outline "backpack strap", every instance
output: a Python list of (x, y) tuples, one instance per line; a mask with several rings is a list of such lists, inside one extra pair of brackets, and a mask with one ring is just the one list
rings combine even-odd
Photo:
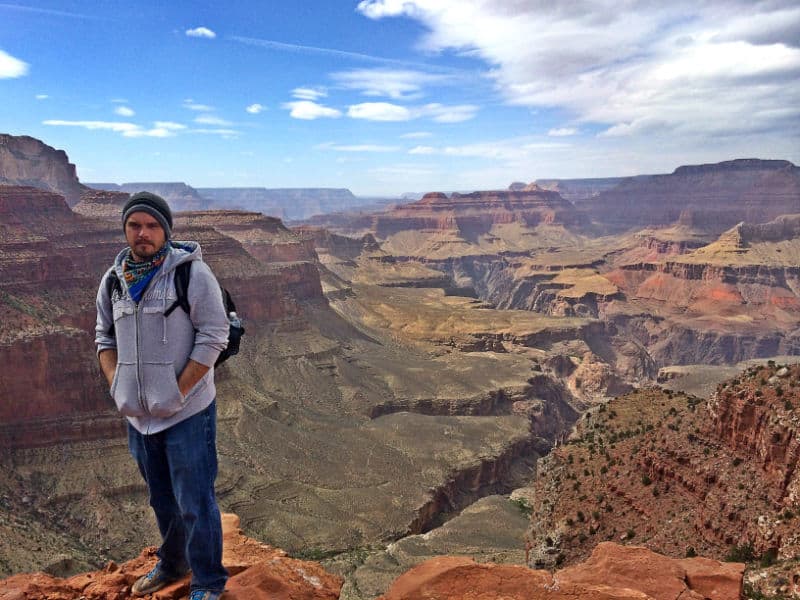
[(175, 301), (165, 312), (163, 316), (168, 317), (177, 307), (181, 307), (188, 315), (190, 312), (190, 306), (188, 300), (188, 289), (190, 280), (191, 268), (191, 262), (184, 262), (177, 266), (174, 273), (174, 283), (177, 297)]
[[(109, 302), (113, 302), (113, 294), (115, 290), (120, 295), (122, 295), (122, 285), (116, 272), (113, 268), (109, 273), (106, 279), (106, 292), (109, 298)], [(113, 320), (108, 331), (109, 336), (115, 337), (115, 326)]]
[(106, 292), (110, 301), (113, 296), (113, 292), (116, 291), (121, 295), (122, 291), (121, 283), (116, 272), (113, 268), (106, 279)]

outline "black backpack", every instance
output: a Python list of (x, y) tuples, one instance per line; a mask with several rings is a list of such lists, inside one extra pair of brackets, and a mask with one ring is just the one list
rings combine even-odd
[[(220, 354), (215, 363), (215, 367), (219, 366), (229, 358), (239, 353), (241, 337), (246, 333), (241, 320), (237, 314), (235, 304), (230, 294), (224, 287), (220, 285), (225, 309), (229, 322), (229, 334), (227, 347)], [(176, 267), (174, 273), (174, 281), (177, 298), (164, 314), (166, 319), (177, 307), (181, 307), (188, 315), (190, 311), (187, 293), (190, 280), (191, 268), (191, 262), (184, 262)], [(109, 298), (113, 297), (114, 290), (120, 295), (123, 293), (121, 283), (115, 271), (111, 270), (106, 281), (106, 288)], [(108, 335), (114, 335), (114, 325), (112, 324)]]

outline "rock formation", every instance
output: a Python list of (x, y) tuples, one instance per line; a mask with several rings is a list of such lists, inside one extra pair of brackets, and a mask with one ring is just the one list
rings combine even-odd
[(677, 558), (697, 553), (712, 557), (763, 562), (796, 557), (800, 544), (796, 522), (800, 451), (797, 440), (800, 429), (800, 366), (780, 367), (773, 365), (749, 367), (741, 376), (720, 385), (709, 401), (677, 392), (638, 391), (586, 412), (572, 436), (541, 464), (536, 483), (526, 497), (533, 508), (529, 538), (532, 564), (546, 565), (569, 563), (583, 559), (600, 540), (624, 540)]
[(70, 163), (66, 153), (62, 150), (57, 150), (30, 136), (14, 136), (7, 134), (0, 134), (0, 185), (30, 186), (57, 193), (64, 196), (70, 205), (77, 204), (82, 193), (88, 189), (79, 182), (74, 164)]
[(593, 220), (615, 230), (670, 225), (680, 222), (718, 234), (740, 222), (761, 223), (774, 219), (780, 215), (800, 212), (800, 169), (788, 161), (739, 159), (715, 164), (678, 167), (672, 174), (624, 180), (615, 187), (577, 204), (579, 208), (584, 208)]
[(80, 200), (76, 205), (72, 207), (74, 212), (89, 217), (95, 217), (105, 219), (111, 221), (121, 221), (122, 209), (130, 196), (129, 192), (115, 191), (110, 191), (103, 189), (91, 189), (83, 194)]
[(671, 600), (678, 598), (697, 600), (740, 600), (744, 565), (740, 563), (722, 563), (705, 558), (670, 559), (640, 547), (627, 547), (609, 543), (598, 544), (587, 562), (554, 573), (512, 565), (480, 564), (467, 557), (448, 557), (436, 558), (421, 564), (399, 578), (379, 600), (455, 600), (465, 598), (477, 598), (515, 600)]
[[(290, 598), (294, 600), (338, 600), (342, 582), (341, 578), (327, 572), (317, 563), (292, 559), (280, 550), (246, 537), (239, 528), (239, 518), (227, 513), (223, 518), (223, 563), (230, 575), (226, 588), (225, 598), (231, 600), (265, 600), (277, 598)], [(60, 600), (68, 598), (82, 598), (86, 600), (122, 600), (129, 597), (132, 584), (153, 567), (157, 560), (155, 547), (148, 547), (136, 558), (121, 564), (109, 562), (102, 571), (84, 573), (67, 578), (58, 578), (44, 573), (20, 574), (0, 581), (0, 600), (35, 598), (41, 600)], [(159, 591), (156, 595), (160, 600), (179, 600), (189, 593), (189, 576)]]
[(452, 193), (449, 197), (441, 193), (428, 193), (420, 201), (400, 206), (386, 214), (377, 216), (374, 226), (376, 236), (383, 239), (405, 230), (424, 231), (439, 231), (454, 230), (462, 239), (475, 240), (478, 236), (488, 234), (494, 225), (519, 223), (527, 227), (533, 227), (539, 224), (554, 224), (573, 225), (581, 222), (581, 218), (571, 204), (556, 193), (537, 189), (526, 191), (506, 191), (476, 192), (469, 194)]
[(168, 201), (173, 211), (198, 210), (209, 208), (209, 201), (205, 198), (194, 188), (182, 182), (132, 182), (120, 184), (98, 183), (87, 183), (90, 188), (106, 191), (121, 192), (132, 194), (142, 191), (148, 191), (159, 195)]
[[(572, 202), (576, 202), (594, 197), (601, 193), (612, 189), (627, 178), (619, 177), (610, 177), (608, 178), (557, 179), (537, 179), (534, 183), (543, 189), (549, 190), (557, 192), (566, 199)], [(636, 177), (639, 179), (645, 178), (650, 176), (644, 175)]]

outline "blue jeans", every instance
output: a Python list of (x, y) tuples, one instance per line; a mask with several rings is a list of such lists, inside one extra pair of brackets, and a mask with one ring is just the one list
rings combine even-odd
[(129, 448), (148, 486), (151, 506), (154, 510), (163, 543), (158, 551), (161, 566), (167, 573), (177, 576), (191, 569), (192, 573), (191, 589), (223, 591), (228, 574), (222, 563), (222, 530), (220, 514), (215, 497), (214, 484), (217, 473), (216, 434), (216, 403), (212, 402), (205, 410), (161, 432), (151, 435), (143, 435), (128, 424)]

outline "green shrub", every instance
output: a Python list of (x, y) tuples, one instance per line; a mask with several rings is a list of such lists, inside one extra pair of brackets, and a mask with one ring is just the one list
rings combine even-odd
[(694, 547), (690, 546), (691, 547), (687, 547), (685, 555), (688, 558), (696, 557), (698, 555), (697, 554)]
[(521, 497), (509, 500), (519, 509), (519, 511), (528, 517), (533, 513), (533, 508), (525, 497)]
[(732, 546), (725, 558), (725, 562), (752, 562), (756, 558), (752, 542), (749, 542), (745, 544)]

